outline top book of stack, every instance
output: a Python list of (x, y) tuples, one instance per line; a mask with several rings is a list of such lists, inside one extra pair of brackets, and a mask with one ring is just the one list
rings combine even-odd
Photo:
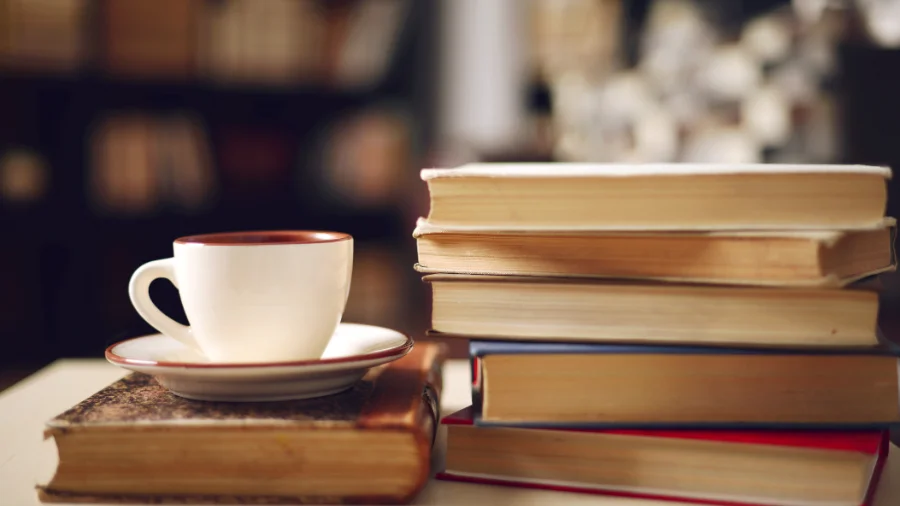
[(704, 231), (727, 230), (842, 230), (883, 228), (887, 198), (887, 182), (892, 176), (888, 167), (856, 165), (704, 164), (644, 164), (628, 165), (561, 163), (472, 164), (450, 169), (425, 169), (420, 176), (428, 185), (431, 201), (428, 222), (431, 226), (478, 231), (545, 231), (560, 230), (583, 231)]

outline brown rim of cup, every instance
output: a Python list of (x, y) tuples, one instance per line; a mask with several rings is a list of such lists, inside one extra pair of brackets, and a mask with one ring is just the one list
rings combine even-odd
[(353, 239), (350, 235), (342, 232), (307, 230), (261, 230), (259, 231), (244, 231), (213, 233), (185, 236), (178, 238), (173, 242), (180, 244), (191, 244), (211, 246), (239, 246), (272, 245), (311, 244), (336, 242)]

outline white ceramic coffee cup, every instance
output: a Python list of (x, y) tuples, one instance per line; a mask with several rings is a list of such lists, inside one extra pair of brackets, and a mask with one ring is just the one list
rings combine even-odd
[[(304, 231), (252, 231), (207, 234), (179, 238), (173, 242), (174, 257), (146, 263), (135, 271), (129, 283), (129, 296), (137, 312), (157, 330), (203, 353), (213, 362), (258, 362), (307, 360), (320, 358), (341, 320), (349, 294), (353, 259), (353, 240), (350, 235), (336, 232)], [(167, 278), (177, 287), (190, 326), (182, 325), (162, 313), (149, 298), (149, 285), (156, 278)]]

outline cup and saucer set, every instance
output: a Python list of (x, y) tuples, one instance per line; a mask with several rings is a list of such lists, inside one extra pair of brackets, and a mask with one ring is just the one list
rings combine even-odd
[[(353, 260), (353, 238), (346, 233), (312, 231), (259, 231), (218, 233), (184, 237), (174, 240), (173, 257), (150, 262), (136, 269), (127, 288), (136, 311), (160, 333), (125, 340), (106, 348), (106, 360), (125, 369), (150, 375), (175, 395), (194, 400), (241, 402), (304, 399), (334, 394), (352, 387), (370, 368), (397, 360), (412, 350), (414, 340), (398, 331), (367, 325), (340, 322), (349, 294)], [(152, 302), (148, 293), (151, 281), (165, 277), (176, 286), (190, 326), (185, 326), (166, 316)]]

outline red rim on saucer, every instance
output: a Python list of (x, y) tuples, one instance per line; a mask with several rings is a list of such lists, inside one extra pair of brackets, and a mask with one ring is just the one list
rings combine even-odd
[(141, 338), (137, 337), (124, 340), (113, 344), (106, 348), (105, 353), (106, 359), (114, 363), (122, 365), (191, 368), (250, 368), (273, 367), (291, 367), (313, 365), (323, 365), (365, 361), (386, 358), (408, 353), (414, 345), (414, 341), (409, 335), (397, 332), (405, 338), (404, 343), (380, 351), (350, 356), (325, 359), (313, 359), (294, 361), (245, 363), (247, 362), (211, 363), (196, 363), (129, 359), (116, 354), (112, 350), (121, 344)]

